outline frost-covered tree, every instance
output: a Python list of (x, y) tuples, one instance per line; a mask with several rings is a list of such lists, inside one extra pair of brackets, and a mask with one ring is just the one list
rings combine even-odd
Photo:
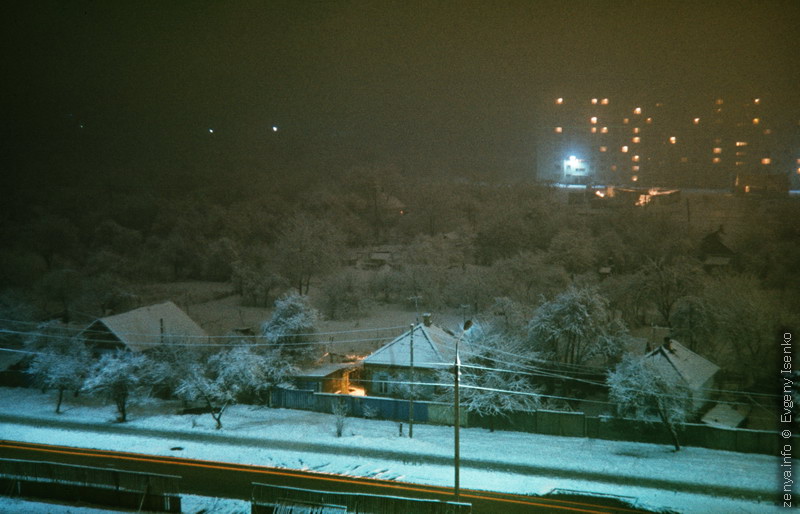
[(683, 259), (672, 263), (667, 263), (662, 260), (650, 260), (641, 270), (643, 275), (642, 288), (647, 297), (653, 304), (667, 325), (671, 325), (674, 307), (680, 299), (691, 294), (697, 289), (700, 275), (700, 269), (696, 262)]
[[(44, 390), (53, 389), (57, 391), (57, 398), (55, 412), (60, 413), (64, 392), (71, 389), (76, 395), (81, 388), (86, 377), (88, 363), (91, 355), (81, 337), (50, 337), (38, 335), (36, 339), (28, 342), (27, 347), (34, 352), (34, 356), (29, 365), (27, 372), (34, 377), (35, 382)], [(42, 336), (50, 341), (42, 341)]]
[(131, 398), (144, 393), (150, 384), (146, 376), (148, 360), (143, 354), (134, 353), (126, 350), (118, 350), (112, 353), (106, 353), (90, 368), (88, 376), (84, 386), (89, 393), (104, 395), (114, 402), (118, 412), (118, 422), (127, 422), (127, 408)]
[(309, 340), (309, 336), (316, 332), (316, 325), (319, 319), (319, 313), (311, 305), (308, 297), (295, 294), (288, 294), (276, 300), (272, 317), (262, 325), (262, 335), (268, 343), (279, 345), (286, 345), (286, 348), (297, 348), (296, 345)]
[(364, 316), (369, 308), (369, 301), (364, 282), (351, 270), (332, 275), (324, 281), (321, 287), (323, 311), (328, 319), (334, 319), (338, 320), (359, 318)]
[(208, 409), (216, 424), (217, 430), (222, 428), (221, 418), (228, 407), (240, 401), (258, 399), (275, 386), (291, 387), (288, 383), (288, 378), (294, 370), (276, 351), (265, 353), (255, 353), (247, 347), (241, 346), (219, 352), (211, 356), (204, 362), (194, 362), (189, 365), (185, 376), (181, 379), (175, 392), (180, 397), (188, 401), (202, 401)]
[(676, 451), (680, 450), (678, 430), (690, 415), (692, 407), (692, 398), (688, 387), (673, 376), (669, 376), (658, 371), (652, 364), (641, 358), (627, 354), (612, 373), (608, 374), (609, 398), (615, 404), (620, 415), (650, 422), (658, 419), (669, 432)]
[(283, 276), (296, 287), (299, 294), (307, 294), (309, 289), (312, 277), (323, 275), (332, 269), (337, 265), (343, 245), (344, 237), (338, 227), (334, 225), (326, 218), (317, 218), (304, 214), (298, 214), (286, 221), (283, 226), (277, 246), (277, 256), (279, 267)]
[(347, 416), (349, 413), (349, 408), (347, 404), (344, 400), (344, 398), (341, 398), (337, 401), (333, 402), (331, 409), (335, 419), (336, 436), (341, 437), (344, 431)]
[[(507, 416), (514, 412), (534, 410), (540, 406), (539, 389), (532, 384), (523, 364), (516, 356), (522, 351), (520, 342), (505, 334), (501, 329), (485, 328), (476, 326), (466, 335), (464, 349), (470, 349), (462, 354), (460, 386), (460, 404), (470, 412), (490, 418), (490, 430), (494, 432), (494, 422), (497, 416)], [(448, 385), (438, 397), (440, 401), (450, 403), (454, 401), (453, 388), (448, 384), (453, 384), (454, 378), (452, 370), (444, 370), (439, 373), (439, 381)]]
[(671, 319), (671, 336), (681, 341), (685, 341), (691, 351), (698, 351), (699, 345), (703, 345), (704, 353), (709, 353), (711, 349), (711, 340), (715, 330), (715, 320), (710, 305), (705, 298), (696, 296), (684, 296), (676, 302)]
[(622, 321), (613, 319), (608, 307), (608, 300), (591, 287), (570, 286), (567, 290), (537, 308), (528, 326), (529, 342), (535, 350), (549, 353), (551, 357), (567, 364), (582, 364), (594, 356), (601, 355), (610, 360), (621, 354), (624, 342), (627, 337), (627, 329)]

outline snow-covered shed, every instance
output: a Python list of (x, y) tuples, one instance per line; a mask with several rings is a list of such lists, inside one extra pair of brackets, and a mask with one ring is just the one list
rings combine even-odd
[[(433, 324), (429, 315), (426, 315), (422, 324), (416, 325), (367, 357), (363, 360), (366, 394), (376, 396), (397, 395), (408, 387), (404, 382), (409, 382), (411, 377), (411, 349), (413, 344), (413, 365), (415, 382), (433, 383), (437, 381), (437, 372), (453, 365), (458, 337), (452, 332)], [(433, 386), (417, 386), (416, 392), (424, 397), (433, 395)], [(459, 350), (462, 357), (469, 351), (467, 340), (461, 340)]]
[(693, 405), (694, 410), (698, 411), (709, 400), (710, 390), (714, 384), (714, 377), (720, 369), (717, 365), (690, 350), (677, 341), (666, 338), (664, 344), (653, 350), (644, 357), (650, 364), (664, 376), (674, 378), (683, 383), (690, 389), (694, 400)]
[(204, 330), (182, 310), (170, 300), (164, 303), (147, 306), (119, 314), (97, 319), (83, 331), (86, 341), (99, 351), (105, 351), (126, 348), (135, 352), (142, 352), (164, 344), (175, 343), (206, 343), (208, 336)]
[(317, 392), (358, 395), (363, 395), (363, 391), (358, 387), (350, 383), (350, 376), (359, 369), (361, 362), (343, 362), (341, 363), (331, 363), (319, 364), (313, 367), (300, 370), (293, 378), (298, 389)]
[(703, 416), (701, 421), (705, 424), (717, 427), (730, 428), (737, 428), (743, 423), (750, 411), (749, 406), (733, 406), (729, 404), (718, 403)]

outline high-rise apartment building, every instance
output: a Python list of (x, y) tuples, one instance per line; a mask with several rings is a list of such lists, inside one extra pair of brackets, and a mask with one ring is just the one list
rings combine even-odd
[(704, 107), (693, 109), (661, 102), (636, 104), (606, 97), (589, 98), (554, 98), (543, 111), (537, 151), (538, 178), (542, 181), (572, 184), (636, 184), (644, 186), (693, 187), (732, 187), (738, 174), (800, 174), (800, 155), (792, 155), (799, 149), (788, 148), (787, 139), (778, 134), (765, 112), (762, 99), (754, 98), (744, 101), (729, 101), (722, 98), (714, 99)]

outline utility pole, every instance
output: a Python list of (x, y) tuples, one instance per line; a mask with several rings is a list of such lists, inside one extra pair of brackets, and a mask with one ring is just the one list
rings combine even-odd
[(459, 386), (460, 366), (460, 360), (458, 350), (459, 343), (461, 338), (456, 341), (456, 346), (454, 382), (454, 488), (455, 502), (459, 502), (460, 496), (459, 486), (460, 482), (459, 472), (460, 470), (460, 453), (459, 436), (460, 414)]
[(414, 414), (414, 385), (415, 381), (414, 364), (414, 332), (415, 326), (412, 322), (411, 326), (410, 339), (410, 378), (409, 411), (409, 438), (413, 438)]
[(460, 367), (459, 344), (465, 333), (472, 325), (472, 321), (468, 320), (464, 322), (462, 333), (456, 341), (454, 369), (454, 493), (456, 502), (460, 502), (460, 406), (459, 392), (460, 372)]

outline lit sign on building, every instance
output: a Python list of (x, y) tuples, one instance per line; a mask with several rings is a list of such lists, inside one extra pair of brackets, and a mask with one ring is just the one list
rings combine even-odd
[(573, 155), (563, 161), (563, 170), (564, 178), (566, 183), (585, 182), (585, 177), (589, 176), (589, 168), (588, 164), (584, 159), (580, 159)]

